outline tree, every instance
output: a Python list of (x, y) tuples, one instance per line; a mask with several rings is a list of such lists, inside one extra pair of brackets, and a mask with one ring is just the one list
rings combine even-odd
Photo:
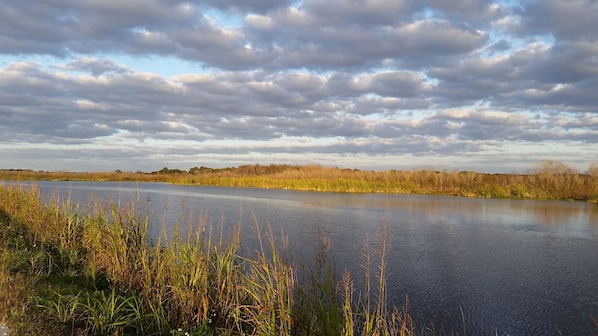
[(549, 160), (543, 160), (535, 165), (534, 170), (535, 174), (577, 174), (578, 172), (574, 169), (563, 163), (555, 161)]
[(598, 177), (598, 163), (591, 163), (588, 169), (588, 174), (594, 177)]

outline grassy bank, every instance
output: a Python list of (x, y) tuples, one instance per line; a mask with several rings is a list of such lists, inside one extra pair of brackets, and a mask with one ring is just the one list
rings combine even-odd
[(468, 197), (528, 199), (558, 199), (594, 201), (598, 200), (598, 176), (583, 174), (542, 171), (532, 174), (486, 174), (474, 172), (443, 172), (427, 170), (411, 171), (387, 171), (383, 172), (350, 170), (317, 166), (305, 166), (301, 167), (291, 167), (278, 171), (261, 170), (250, 167), (240, 171), (221, 171), (173, 178), (172, 182), (182, 184), (269, 188), (315, 191), (381, 193), (414, 194), (429, 194), (452, 195)]
[(79, 180), (112, 181), (163, 182), (190, 185), (225, 186), (285, 189), (311, 191), (413, 194), (427, 194), (450, 195), (469, 197), (527, 199), (598, 201), (598, 166), (592, 165), (586, 174), (582, 174), (558, 162), (544, 161), (535, 166), (529, 174), (489, 174), (467, 171), (458, 172), (425, 170), (401, 171), (367, 171), (321, 167), (323, 166), (256, 165), (231, 168), (214, 169), (205, 167), (193, 168), (188, 171), (165, 168), (159, 171), (149, 173), (137, 172), (124, 172), (86, 173), (15, 171), (0, 171), (0, 179), (25, 180)]
[(18, 187), (0, 187), (0, 321), (7, 322), (16, 335), (351, 335), (411, 335), (438, 334), (439, 329), (429, 326), (417, 330), (407, 307), (388, 309), (386, 301), (386, 255), (390, 237), (385, 225), (381, 226), (380, 235), (374, 244), (368, 244), (363, 263), (366, 282), (362, 292), (356, 292), (352, 276), (346, 273), (337, 279), (333, 263), (326, 253), (326, 239), (322, 241), (314, 267), (298, 267), (287, 260), (276, 237), (266, 228), (255, 227), (261, 246), (250, 259), (240, 253), (241, 242), (238, 229), (224, 237), (204, 220), (179, 223), (176, 237), (169, 237), (165, 234), (153, 239), (148, 236), (149, 218), (143, 216), (140, 203), (118, 209), (115, 205), (94, 203), (82, 208), (65, 200), (40, 201), (36, 188), (24, 190)]

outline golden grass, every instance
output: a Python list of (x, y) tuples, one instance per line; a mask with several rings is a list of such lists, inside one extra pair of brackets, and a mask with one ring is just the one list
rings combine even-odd
[(179, 184), (242, 187), (270, 188), (312, 191), (378, 193), (415, 194), (438, 194), (471, 197), (529, 199), (557, 199), (591, 201), (598, 201), (598, 175), (596, 168), (592, 165), (586, 174), (581, 174), (561, 163), (550, 161), (542, 161), (535, 166), (530, 174), (489, 174), (467, 171), (452, 171), (416, 170), (402, 171), (395, 170), (383, 171), (366, 171), (323, 167), (315, 165), (300, 166), (278, 165), (261, 166), (256, 165), (217, 169), (203, 167), (191, 169), (187, 172), (176, 169), (163, 169), (153, 173), (131, 172), (78, 173), (65, 172), (0, 171), (0, 179), (27, 180), (74, 180), (164, 182)]

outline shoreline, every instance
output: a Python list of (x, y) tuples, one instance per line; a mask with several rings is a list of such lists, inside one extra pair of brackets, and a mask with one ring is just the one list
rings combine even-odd
[[(598, 191), (589, 194), (579, 195), (563, 195), (559, 197), (547, 191), (526, 189), (520, 185), (506, 184), (496, 181), (492, 184), (481, 185), (477, 190), (475, 186), (455, 186), (449, 190), (442, 190), (428, 186), (412, 188), (407, 188), (394, 186), (386, 188), (370, 185), (368, 181), (356, 179), (336, 179), (330, 178), (308, 179), (307, 183), (300, 179), (286, 180), (271, 176), (261, 176), (257, 182), (255, 177), (219, 177), (215, 178), (208, 176), (191, 178), (186, 176), (161, 176), (155, 179), (141, 179), (135, 180), (127, 178), (76, 178), (70, 177), (66, 178), (46, 177), (23, 177), (7, 176), (0, 173), (0, 181), (23, 181), (32, 182), (41, 181), (64, 182), (113, 182), (136, 183), (165, 183), (174, 185), (185, 186), (222, 187), (250, 188), (297, 191), (302, 192), (324, 192), (354, 194), (385, 194), (408, 195), (427, 195), (472, 198), (518, 200), (556, 201), (579, 202), (598, 204)], [(89, 173), (74, 173), (84, 175)]]
[(28, 180), (127, 182), (161, 182), (182, 185), (257, 188), (304, 191), (347, 193), (361, 193), (439, 195), (475, 198), (526, 200), (559, 200), (598, 203), (598, 171), (589, 168), (584, 174), (559, 162), (542, 161), (526, 173), (488, 173), (472, 171), (453, 171), (429, 169), (411, 170), (388, 170), (382, 171), (327, 167), (316, 165), (258, 164), (224, 168), (194, 167), (188, 170), (162, 168), (162, 170), (149, 172), (138, 171), (134, 172), (117, 170), (109, 172), (34, 171), (29, 169), (0, 169), (0, 180)]

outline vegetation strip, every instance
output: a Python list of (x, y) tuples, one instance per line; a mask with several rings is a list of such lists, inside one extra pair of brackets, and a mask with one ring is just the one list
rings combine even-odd
[(535, 166), (530, 174), (487, 174), (468, 171), (455, 172), (426, 170), (402, 171), (392, 170), (382, 172), (320, 167), (320, 166), (258, 165), (216, 169), (205, 167), (195, 167), (187, 171), (166, 168), (151, 173), (135, 172), (76, 173), (64, 172), (36, 172), (28, 170), (0, 170), (0, 179), (23, 180), (73, 180), (163, 182), (187, 185), (222, 186), (287, 189), (309, 191), (379, 193), (453, 195), (467, 197), (556, 200), (598, 201), (598, 164), (592, 164), (586, 173), (582, 174), (562, 163), (550, 161), (542, 161)]

